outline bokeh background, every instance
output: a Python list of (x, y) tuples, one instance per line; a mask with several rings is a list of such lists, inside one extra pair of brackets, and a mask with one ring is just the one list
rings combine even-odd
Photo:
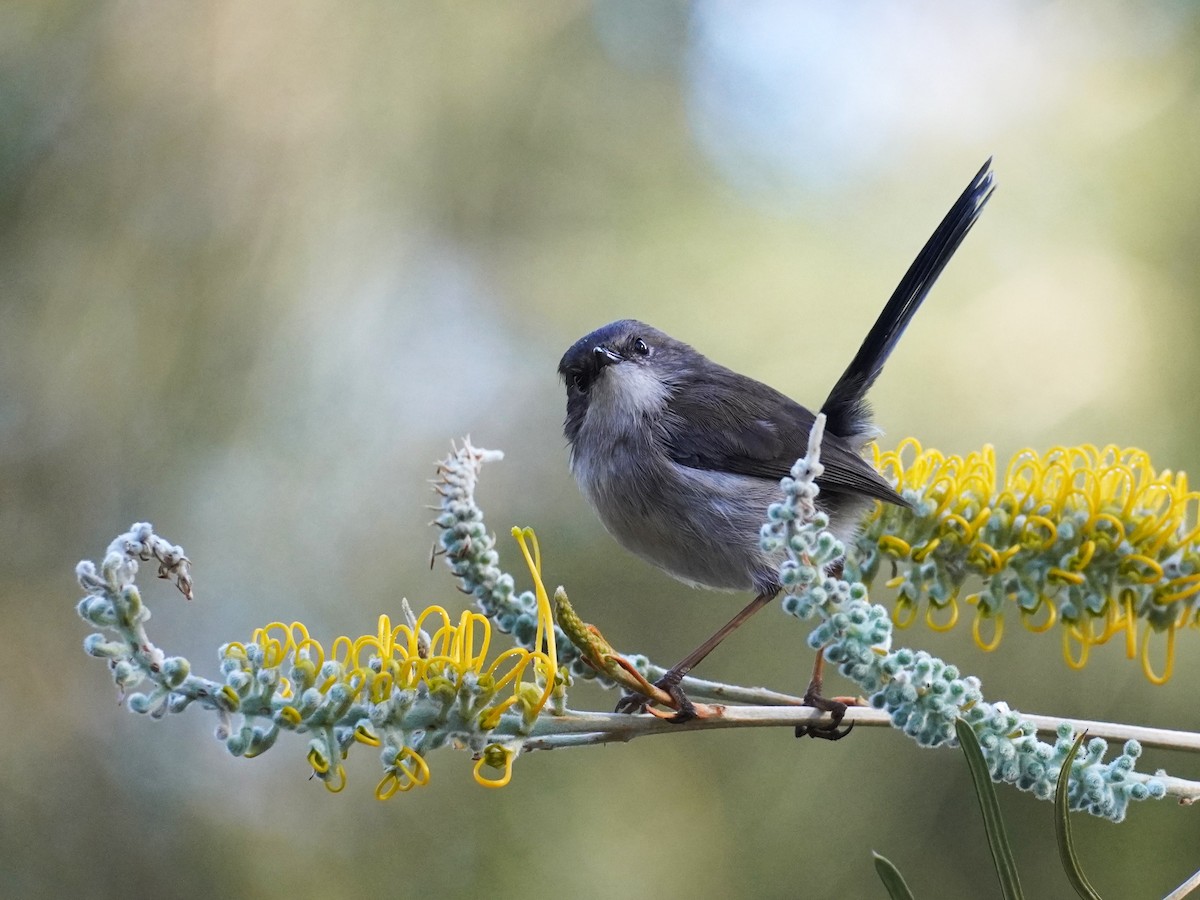
[[(7, 663), (0, 698), (0, 893), (6, 896), (280, 896), (879, 897), (870, 849), (897, 861), (921, 897), (975, 896), (994, 882), (974, 800), (958, 753), (925, 751), (878, 729), (832, 746), (771, 731), (686, 735), (521, 758), (507, 790), (477, 788), (465, 754), (435, 753), (431, 786), (382, 804), (371, 798), (379, 761), (363, 747), (338, 797), (307, 778), (302, 740), (287, 740), (253, 762), (229, 757), (200, 711), (154, 723), (120, 707), (103, 664), (83, 655), (72, 568), (136, 520), (149, 520), (194, 559), (198, 599), (186, 605), (166, 584), (147, 590), (155, 639), (211, 675), (218, 646), (274, 619), (303, 619), (318, 637), (366, 631), (401, 602), (463, 604), (444, 568), (429, 570), (428, 477), (454, 437), (507, 451), (480, 487), (491, 528), (537, 527), (548, 572), (617, 645), (670, 663), (734, 611), (741, 599), (685, 589), (625, 554), (601, 529), (568, 476), (555, 364), (579, 335), (618, 317), (638, 316), (811, 405), (821, 401), (919, 246), (984, 159), (995, 153), (999, 189), (872, 393), (888, 444), (910, 434), (947, 452), (1088, 442), (1143, 446), (1160, 466), (1200, 472), (1197, 413), (1200, 264), (1200, 14), (1190, 2), (1008, 0), (992, 4), (723, 2), (266, 3), (23, 3), (0, 10), (0, 610)], [(1029, 711), (1195, 729), (1200, 641), (1184, 633), (1172, 683), (1153, 688), (1115, 646), (1098, 649), (1083, 673), (1063, 664), (1057, 632), (1036, 638), (1011, 627), (998, 653), (980, 654), (963, 625), (949, 635), (905, 634), (984, 677), (988, 695)], [(1080, 819), (1076, 834), (1086, 868), (1105, 897), (1158, 898), (1200, 866), (1199, 814), (1166, 802), (1137, 806), (1122, 826)], [(706, 676), (799, 691), (811, 660), (798, 626), (775, 609), (762, 613), (703, 666)], [(1001, 797), (1030, 897), (1065, 897), (1048, 805), (1008, 790)], [(1200, 778), (1195, 758), (1159, 752), (1148, 763)], [(572, 705), (605, 709), (615, 698), (586, 685), (572, 692)], [(504, 538), (505, 563), (519, 574), (519, 558)]]

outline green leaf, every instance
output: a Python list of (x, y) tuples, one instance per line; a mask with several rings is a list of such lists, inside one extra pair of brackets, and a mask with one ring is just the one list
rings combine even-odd
[(1100, 895), (1096, 892), (1082, 872), (1073, 845), (1070, 822), (1068, 788), (1072, 764), (1086, 735), (1086, 730), (1078, 736), (1066, 757), (1059, 773), (1055, 796), (1055, 829), (1060, 858), (1069, 881), (1078, 895), (1085, 900), (1101, 900)]
[(913, 895), (907, 885), (898, 869), (885, 857), (873, 851), (875, 869), (888, 892), (891, 900), (913, 900)]
[(1005, 900), (1024, 900), (1013, 856), (988, 768), (981, 748), (973, 729), (963, 719), (957, 718), (955, 724), (957, 736), (966, 759), (980, 804), (985, 830)]

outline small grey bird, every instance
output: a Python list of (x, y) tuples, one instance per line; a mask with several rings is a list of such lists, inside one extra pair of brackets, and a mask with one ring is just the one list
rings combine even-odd
[[(623, 547), (687, 584), (723, 590), (754, 590), (756, 598), (720, 631), (673, 667), (658, 684), (677, 701), (675, 722), (694, 717), (693, 707), (678, 685), (683, 676), (736, 627), (780, 592), (777, 572), (783, 553), (766, 554), (758, 544), (768, 505), (781, 497), (779, 481), (805, 452), (815, 414), (773, 388), (711, 361), (688, 345), (638, 321), (626, 318), (591, 332), (569, 348), (557, 368), (566, 385), (567, 409), (564, 431), (570, 446), (571, 468), (581, 490), (609, 532)], [(866, 443), (878, 435), (865, 396), (915, 312), (981, 212), (994, 187), (989, 158), (926, 243), (821, 408), (826, 417), (818, 506), (829, 515), (831, 530), (848, 539), (872, 500), (907, 506), (907, 502), (859, 454)], [(805, 700), (840, 717), (846, 707), (820, 697), (816, 674)], [(625, 697), (617, 709), (644, 709), (643, 699)], [(832, 729), (805, 730), (814, 736), (840, 738), (836, 720)]]

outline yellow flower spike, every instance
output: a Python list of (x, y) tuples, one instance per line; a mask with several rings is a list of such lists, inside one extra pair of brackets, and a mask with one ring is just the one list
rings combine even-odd
[(1146, 627), (1143, 634), (1140, 657), (1141, 664), (1144, 675), (1152, 683), (1158, 685), (1165, 684), (1170, 678), (1173, 671), (1175, 651), (1175, 639), (1177, 628), (1177, 623), (1172, 623), (1166, 630), (1166, 642), (1165, 667), (1161, 675), (1156, 673), (1150, 660), (1150, 641), (1154, 628)]
[[(374, 633), (335, 638), (329, 659), (337, 664), (316, 688), (324, 694), (339, 684), (348, 688), (354, 701), (378, 704), (387, 701), (396, 691), (425, 684), (431, 695), (450, 701), (459, 695), (465, 674), (475, 673), (479, 691), (474, 706), (484, 730), (496, 727), (505, 713), (518, 706), (527, 724), (537, 715), (555, 691), (562, 692), (556, 661), (549, 655), (512, 647), (488, 663), (492, 637), (491, 622), (477, 612), (464, 612), (453, 621), (444, 608), (433, 606), (397, 625), (385, 614), (378, 616)], [(312, 688), (327, 658), (322, 646), (310, 637), (304, 624), (276, 622), (254, 632), (254, 643), (260, 648), (263, 659), (277, 667), (291, 666), (300, 689)], [(419, 753), (405, 748), (375, 790), (380, 800), (429, 782), (429, 768)], [(539, 597), (539, 645), (555, 648), (548, 598), (541, 580), (540, 552), (531, 533), (522, 533), (522, 548), (534, 576)], [(319, 745), (307, 753), (309, 765), (331, 791), (342, 791), (347, 780), (344, 768)], [(293, 730), (307, 725), (298, 703), (279, 706), (275, 718), (281, 727)], [(354, 725), (353, 742), (380, 747), (384, 737), (364, 721)], [(491, 761), (506, 773), (499, 779), (480, 779), (498, 787), (508, 781), (513, 751), (492, 750)], [(241, 702), (236, 690), (224, 685), (215, 696), (226, 707), (235, 711)], [(225, 657), (239, 661), (249, 670), (248, 644), (230, 643)], [(277, 683), (277, 696), (287, 696), (287, 678)], [(536, 671), (536, 684), (521, 680)], [(339, 750), (344, 760), (350, 747)], [(325, 742), (334, 740), (329, 730)]]
[[(891, 616), (898, 626), (923, 615), (929, 625), (948, 629), (947, 616), (935, 605), (921, 608), (932, 582), (914, 576), (914, 564), (938, 568), (937, 583), (956, 597), (968, 578), (1005, 577), (1005, 601), (1017, 601), (1023, 627), (1036, 633), (1064, 627), (1064, 655), (1076, 668), (1085, 662), (1091, 647), (1124, 634), (1126, 650), (1137, 655), (1149, 602), (1181, 612), (1177, 627), (1187, 624), (1200, 628), (1200, 492), (1192, 491), (1184, 474), (1155, 470), (1146, 452), (1114, 446), (1053, 447), (1041, 454), (1025, 448), (998, 465), (992, 446), (964, 456), (943, 455), (907, 438), (891, 452), (871, 446), (877, 469), (902, 490), (922, 499), (922, 511), (912, 519), (892, 509), (871, 519), (862, 530), (878, 555), (894, 559), (891, 578), (871, 567), (880, 580), (902, 589)], [(976, 616), (972, 626), (980, 645), (994, 646), (998, 640)], [(1062, 608), (1090, 607), (1081, 620), (1063, 621)]]
[[(476, 763), (473, 772), (476, 782), (484, 787), (493, 788), (500, 788), (505, 786), (510, 782), (512, 773), (512, 764), (515, 754), (513, 750), (500, 744), (491, 744), (485, 749)], [(503, 770), (501, 776), (495, 779), (487, 779), (481, 774), (481, 770), (484, 765), (494, 769)]]
[[(1002, 640), (1004, 629), (1004, 612), (998, 612), (991, 616), (985, 616), (983, 608), (978, 605), (972, 626), (972, 635), (975, 642), (983, 651), (990, 652), (996, 649)], [(986, 618), (992, 620), (995, 624), (992, 639), (989, 643), (983, 639), (981, 631), (981, 620)]]
[[(945, 605), (939, 608), (936, 604), (930, 603), (927, 607), (925, 617), (926, 625), (932, 630), (938, 632), (945, 632), (953, 629), (959, 618), (959, 609), (956, 597), (951, 597)], [(934, 614), (946, 609), (950, 610), (949, 618), (944, 622), (940, 623), (935, 621)]]
[[(1038, 634), (1046, 632), (1056, 624), (1058, 617), (1057, 607), (1050, 601), (1043, 596), (1034, 610), (1026, 610), (1022, 608), (1020, 613), (1023, 626), (1032, 633)], [(1042, 608), (1046, 610), (1046, 617), (1044, 622), (1038, 625), (1033, 624), (1032, 620)]]

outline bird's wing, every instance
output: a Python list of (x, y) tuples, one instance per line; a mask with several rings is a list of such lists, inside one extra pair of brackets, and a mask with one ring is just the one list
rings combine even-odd
[[(675, 385), (673, 395), (659, 424), (669, 457), (678, 464), (698, 469), (721, 471), (774, 480), (787, 475), (798, 458), (804, 455), (815, 414), (784, 395), (735, 372), (716, 366), (704, 372), (703, 387), (687, 378)], [(841, 436), (826, 433), (822, 442), (821, 463), (826, 468), (819, 482), (826, 491), (863, 495), (899, 505), (904, 502), (895, 491)]]

